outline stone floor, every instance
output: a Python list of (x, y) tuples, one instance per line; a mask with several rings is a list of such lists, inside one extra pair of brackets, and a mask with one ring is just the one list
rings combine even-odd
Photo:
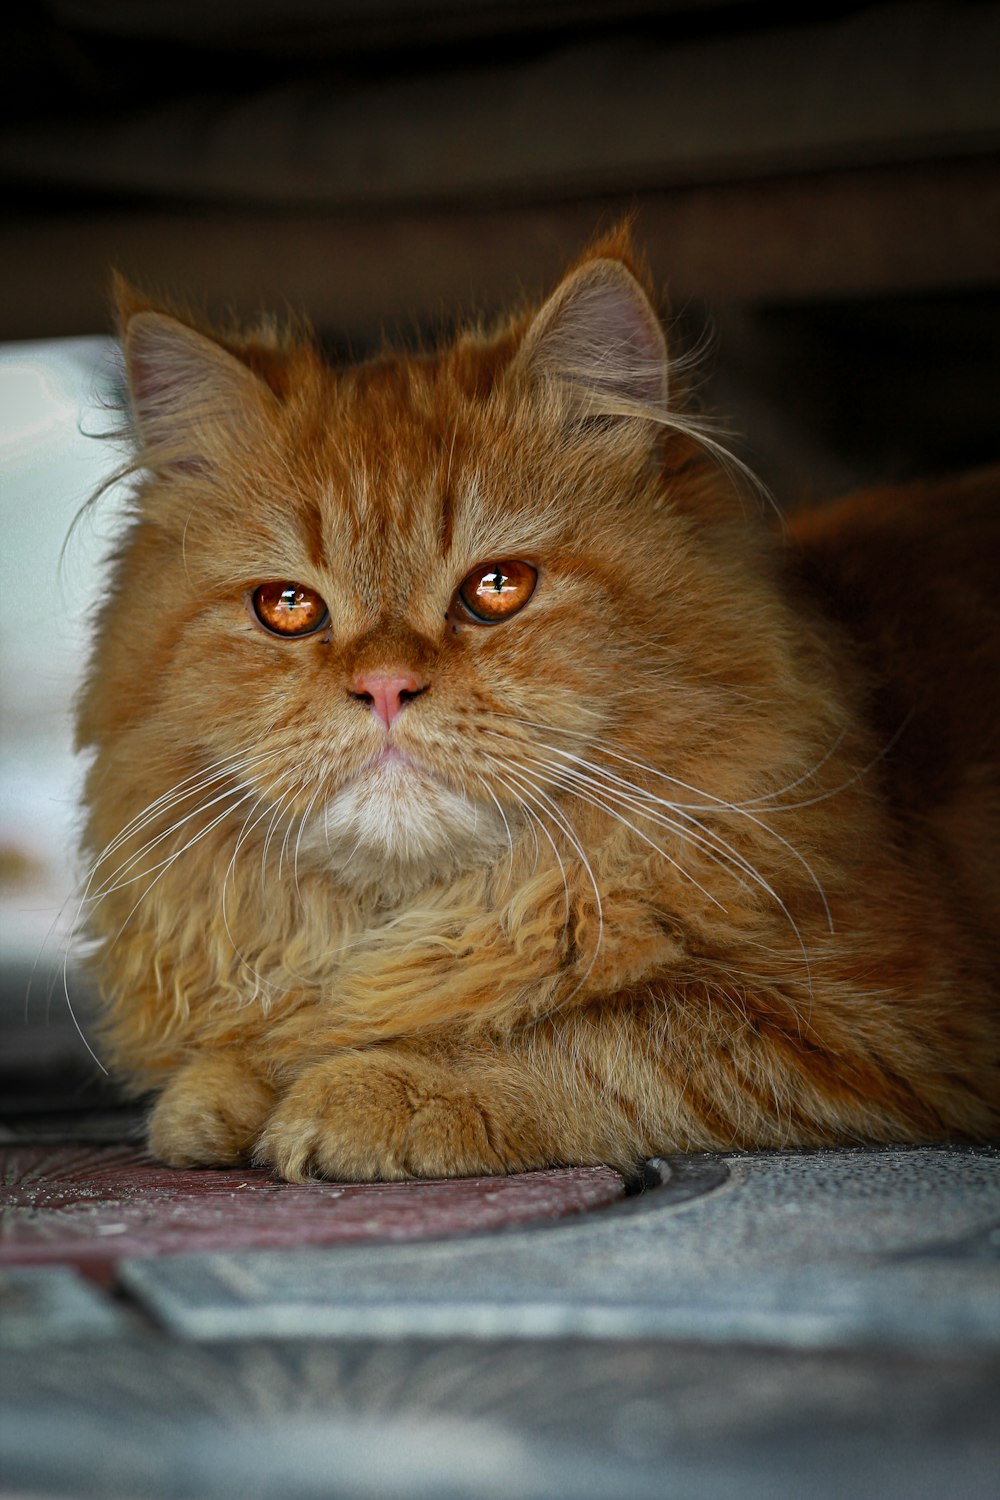
[[(164, 1176), (130, 1144), (28, 1142), (68, 1130), (38, 1116), (7, 1122), (4, 1135), (0, 1467), (7, 1495), (134, 1497), (600, 1497), (898, 1497), (902, 1500), (993, 1497), (1000, 1465), (1000, 1149), (903, 1149), (681, 1157), (649, 1164), (646, 1189), (623, 1197), (613, 1174), (537, 1174), (521, 1182), (397, 1186), (387, 1221), (383, 1188), (285, 1187), (263, 1174), (200, 1174), (242, 1182), (147, 1189)], [(84, 1133), (113, 1133), (114, 1116), (104, 1115)], [(287, 1230), (298, 1219), (306, 1227), (304, 1244)], [(325, 1217), (330, 1238), (314, 1238)]]
[(287, 1186), (264, 1172), (165, 1172), (141, 1151), (141, 1118), (85, 1079), (56, 1028), (28, 1043), (21, 1030), (0, 1064), (0, 1496), (117, 1500), (319, 1500), (480, 1500), (642, 1500), (842, 1500), (995, 1500), (1000, 1453), (1000, 1147), (962, 1147), (702, 1155), (650, 1162), (640, 1184), (602, 1168), (456, 1183)]

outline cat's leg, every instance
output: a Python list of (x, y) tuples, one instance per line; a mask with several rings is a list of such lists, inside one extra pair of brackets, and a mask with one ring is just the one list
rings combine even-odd
[(274, 1108), (254, 1155), (291, 1182), (313, 1175), (343, 1180), (380, 1180), (496, 1174), (562, 1164), (636, 1160), (641, 1148), (638, 1139), (624, 1140), (620, 1122), (595, 1099), (574, 1099), (547, 1068), (537, 1072), (525, 1051), (464, 1046), (425, 1048), (409, 1043), (345, 1051), (305, 1068)]
[(176, 1073), (153, 1107), (148, 1134), (150, 1150), (170, 1166), (225, 1165), (247, 1161), (275, 1100), (275, 1091), (250, 1062), (244, 1049), (234, 1047), (226, 1051), (206, 1052), (194, 1058)]

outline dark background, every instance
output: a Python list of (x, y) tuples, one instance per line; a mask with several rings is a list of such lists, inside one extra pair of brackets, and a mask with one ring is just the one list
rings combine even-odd
[(386, 332), (408, 335), (546, 288), (600, 226), (634, 208), (637, 233), (687, 343), (711, 331), (707, 401), (730, 416), (780, 498), (827, 495), (855, 482), (951, 469), (997, 457), (1000, 308), (1000, 5), (963, 3), (780, 6), (700, 0), (196, 0), (47, 0), (5, 16), (0, 164), (6, 210), (0, 238), (0, 340), (106, 331), (108, 268), (114, 263), (144, 286), (179, 291), (216, 313), (288, 304), (308, 312), (334, 349), (364, 353)]
[[(287, 304), (309, 311), (332, 350), (358, 352), (548, 288), (599, 227), (629, 210), (687, 344), (712, 334), (707, 401), (732, 414), (779, 498), (826, 496), (855, 481), (955, 468), (997, 457), (1000, 207), (1000, 5), (960, 3), (774, 6), (754, 0), (491, 0), (23, 0), (5, 10), (0, 56), (0, 342), (106, 332), (109, 266), (227, 314)], [(989, 1146), (744, 1157), (722, 1189), (698, 1202), (673, 1164), (679, 1219), (649, 1216), (650, 1234), (573, 1250), (572, 1225), (530, 1237), (405, 1247), (337, 1247), (309, 1266), (276, 1253), (262, 1271), (228, 1255), (140, 1263), (107, 1295), (58, 1271), (88, 1237), (111, 1262), (139, 1223), (148, 1247), (183, 1223), (237, 1229), (252, 1194), (216, 1187), (151, 1190), (128, 1143), (129, 1116), (94, 1108), (110, 1101), (62, 1000), (62, 977), (29, 953), (24, 973), (0, 965), (0, 1144), (6, 1143), (9, 1261), (19, 1259), (13, 1215), (43, 1265), (8, 1269), (3, 1329), (24, 1346), (5, 1369), (11, 1398), (0, 1432), (15, 1489), (73, 1496), (392, 1495), (640, 1495), (985, 1500), (997, 1470), (993, 1150)], [(39, 589), (56, 560), (40, 549), (14, 580), (37, 651), (13, 663), (24, 689), (3, 724), (30, 770), (67, 730), (66, 703), (41, 705), (59, 610)], [(45, 426), (22, 470), (40, 482), (25, 501), (8, 467), (5, 541), (66, 505), (47, 473), (63, 450)], [(56, 362), (51, 349), (12, 353), (15, 382), (43, 387)], [(440, 1288), (463, 1338), (401, 1334), (437, 1324), (425, 1288)], [(257, 1198), (260, 1217), (297, 1227), (299, 1187), (273, 1188), (290, 1208)], [(340, 1308), (371, 1319), (371, 1337), (322, 1337)], [(598, 1337), (544, 1337), (559, 1302)], [(608, 1321), (616, 1302), (591, 1299), (602, 1278), (633, 1308), (622, 1326)], [(530, 1338), (516, 1337), (539, 1296), (550, 1309)], [(62, 363), (94, 361), (94, 347), (59, 346)], [(679, 1337), (656, 1318), (673, 1300)], [(72, 429), (76, 397), (55, 412)]]

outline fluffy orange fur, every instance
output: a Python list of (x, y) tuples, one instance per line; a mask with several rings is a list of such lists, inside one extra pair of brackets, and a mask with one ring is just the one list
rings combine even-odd
[[(119, 287), (121, 328), (138, 446), (133, 514), (113, 561), (79, 712), (79, 743), (89, 749), (86, 910), (104, 1008), (103, 1047), (135, 1091), (154, 1091), (151, 1149), (171, 1164), (260, 1161), (293, 1181), (313, 1173), (352, 1179), (504, 1172), (559, 1163), (633, 1163), (662, 1151), (987, 1137), (998, 1129), (1000, 646), (996, 600), (1000, 471), (950, 485), (878, 493), (775, 526), (685, 410), (644, 278), (622, 232), (594, 246), (540, 308), (416, 356), (390, 353), (354, 368), (330, 368), (305, 330), (217, 334)], [(456, 591), (473, 571), (508, 559), (537, 569), (536, 589), (522, 609), (489, 625), (470, 615)], [(324, 627), (300, 638), (270, 635), (253, 612), (254, 590), (275, 581), (313, 591), (330, 611)], [(381, 674), (414, 683), (388, 727), (358, 686)]]

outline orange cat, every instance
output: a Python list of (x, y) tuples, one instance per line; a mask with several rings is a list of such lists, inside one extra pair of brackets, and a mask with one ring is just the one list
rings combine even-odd
[(79, 717), (79, 743), (95, 752), (87, 784), (88, 916), (111, 1060), (137, 1091), (156, 1090), (151, 1148), (168, 1163), (265, 1162), (293, 1181), (312, 1173), (352, 1179), (500, 1172), (560, 1163), (617, 1163), (672, 1150), (986, 1137), (998, 1129), (1000, 752), (999, 471), (945, 487), (882, 492), (775, 527), (683, 408), (661, 329), (623, 233), (590, 251), (539, 310), (419, 356), (389, 354), (354, 368), (330, 369), (304, 332), (214, 336), (120, 288), (120, 318), (138, 444), (134, 514), (114, 559)]

